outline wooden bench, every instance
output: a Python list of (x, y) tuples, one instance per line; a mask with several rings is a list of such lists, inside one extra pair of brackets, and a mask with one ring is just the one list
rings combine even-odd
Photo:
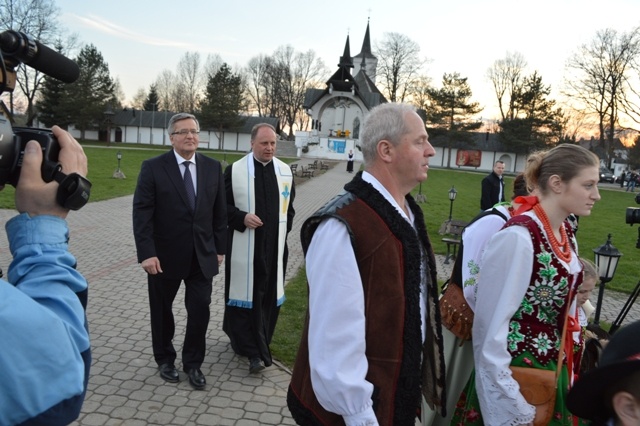
[(447, 254), (444, 263), (448, 265), (451, 258), (455, 260), (457, 253), (457, 248), (461, 241), (461, 235), (464, 229), (468, 224), (470, 222), (453, 219), (451, 220), (447, 220), (440, 226), (439, 234), (445, 236), (441, 239), (447, 246)]
[(310, 168), (310, 167), (305, 168), (304, 166), (301, 166), (300, 175), (300, 177), (304, 178), (305, 177), (309, 178), (314, 177), (314, 174), (315, 170)]
[(307, 165), (308, 169), (316, 170), (318, 165), (318, 160), (316, 160), (312, 163)]
[(329, 169), (329, 165), (328, 164), (321, 161), (320, 164), (320, 171), (325, 170), (325, 171)]
[(296, 162), (295, 164), (291, 164), (290, 167), (292, 174), (294, 174), (294, 176), (297, 172), (297, 168), (298, 164)]

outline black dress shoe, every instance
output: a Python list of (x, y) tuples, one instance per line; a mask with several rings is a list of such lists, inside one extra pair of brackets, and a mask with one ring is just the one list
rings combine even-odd
[(175, 383), (179, 381), (179, 376), (177, 371), (174, 365), (169, 363), (159, 365), (160, 377), (168, 382)]
[(203, 374), (199, 368), (192, 368), (185, 371), (187, 373), (190, 385), (195, 389), (199, 390), (204, 389), (206, 384), (206, 380)]
[(262, 359), (258, 357), (255, 357), (250, 359), (250, 364), (249, 369), (251, 374), (256, 374), (260, 372), (265, 369), (265, 365)]

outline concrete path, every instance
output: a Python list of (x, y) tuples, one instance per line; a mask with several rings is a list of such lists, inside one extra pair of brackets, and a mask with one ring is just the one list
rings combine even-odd
[[(131, 220), (132, 195), (107, 201), (90, 203), (80, 211), (69, 214), (71, 249), (78, 259), (78, 268), (88, 280), (90, 285), (88, 313), (92, 338), (93, 362), (88, 393), (78, 425), (232, 425), (245, 426), (294, 424), (286, 405), (286, 394), (290, 373), (286, 368), (275, 364), (260, 375), (249, 375), (247, 359), (235, 356), (222, 329), (224, 289), (223, 273), (214, 279), (207, 353), (202, 370), (208, 382), (204, 391), (195, 391), (189, 386), (185, 373), (178, 384), (165, 383), (158, 375), (155, 363), (152, 359), (146, 276), (136, 259)], [(294, 206), (297, 212), (289, 242), (290, 256), (287, 277), (292, 277), (304, 261), (299, 239), (299, 231), (303, 220), (336, 195), (353, 176), (345, 171), (347, 163), (341, 163), (327, 172), (299, 186)], [(614, 320), (628, 296), (607, 292), (601, 319), (610, 322)], [(186, 317), (181, 291), (174, 307), (176, 314), (176, 347), (181, 348)], [(10, 261), (6, 235), (0, 234), (0, 265), (6, 271)], [(636, 304), (626, 320), (640, 319), (640, 302)], [(9, 210), (0, 210), (0, 220), (7, 220), (16, 213)], [(449, 273), (442, 263), (443, 257), (439, 257), (439, 273), (442, 278)], [(310, 162), (302, 159), (301, 165)]]

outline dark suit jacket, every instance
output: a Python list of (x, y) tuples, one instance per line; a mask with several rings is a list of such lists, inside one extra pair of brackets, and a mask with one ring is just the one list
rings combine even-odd
[(185, 279), (190, 271), (192, 257), (195, 250), (204, 277), (210, 278), (219, 273), (217, 255), (225, 253), (227, 220), (225, 190), (221, 164), (217, 161), (196, 152), (197, 178), (197, 197), (195, 211), (191, 211), (188, 204), (184, 182), (173, 150), (143, 162), (139, 176), (133, 202), (133, 228), (139, 262), (155, 256), (159, 258), (164, 278)]
[[(505, 201), (504, 181), (501, 181), (499, 177), (494, 171), (489, 174), (482, 181), (481, 210), (486, 210), (492, 208), (496, 203)], [(501, 185), (502, 187), (502, 196), (499, 200), (500, 190)]]

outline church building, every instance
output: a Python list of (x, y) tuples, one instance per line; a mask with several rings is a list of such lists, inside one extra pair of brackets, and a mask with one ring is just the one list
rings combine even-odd
[(343, 160), (347, 159), (349, 151), (353, 152), (356, 161), (362, 161), (362, 156), (359, 144), (359, 136), (364, 117), (369, 110), (378, 105), (388, 102), (375, 85), (377, 64), (377, 59), (371, 52), (370, 30), (368, 22), (361, 51), (358, 55), (351, 57), (349, 36), (347, 36), (343, 54), (340, 58), (337, 71), (329, 78), (324, 89), (310, 89), (306, 92), (303, 107), (312, 120), (312, 130), (296, 132), (296, 143), (299, 157), (303, 152), (305, 157)]

